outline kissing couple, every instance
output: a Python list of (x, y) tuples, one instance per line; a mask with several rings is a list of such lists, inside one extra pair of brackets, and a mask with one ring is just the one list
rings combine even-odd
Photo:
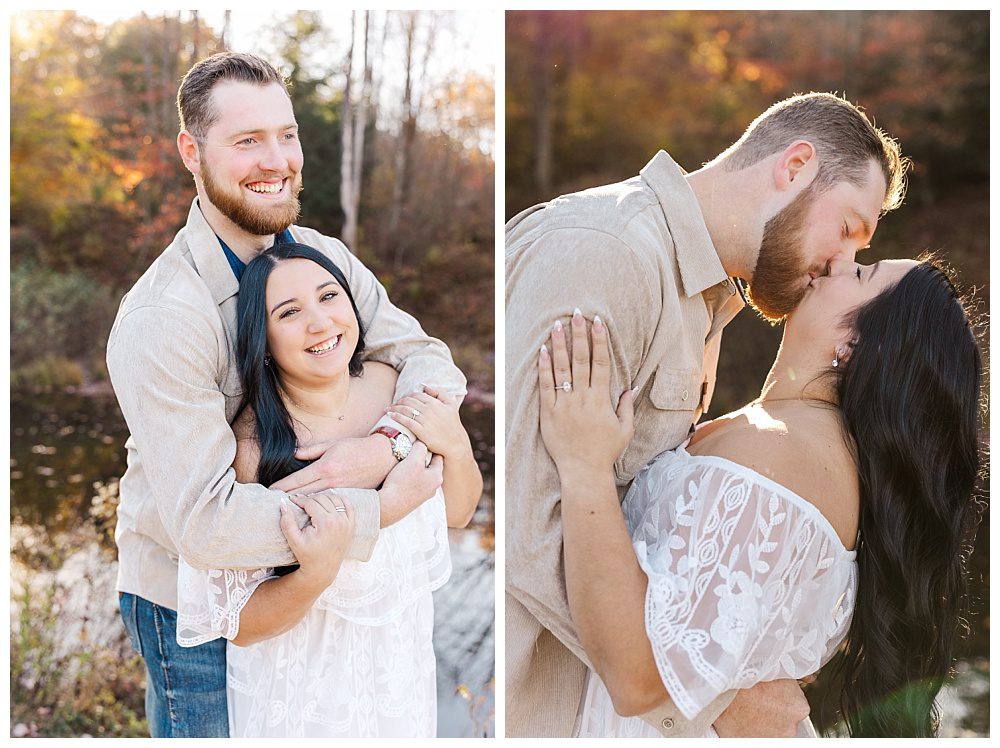
[[(738, 141), (703, 168), (687, 174), (662, 150), (631, 180), (560, 197), (517, 214), (506, 226), (506, 578), (507, 734), (511, 736), (815, 736), (801, 686), (838, 652), (841, 712), (851, 736), (931, 736), (937, 730), (936, 695), (951, 668), (965, 580), (963, 549), (975, 519), (981, 362), (974, 331), (948, 271), (932, 257), (858, 264), (854, 255), (870, 243), (880, 216), (902, 203), (906, 165), (897, 145), (848, 100), (816, 92), (778, 102), (755, 120)], [(765, 320), (785, 322), (780, 348), (757, 398), (738, 410), (699, 424), (712, 399), (722, 330), (748, 301)]]

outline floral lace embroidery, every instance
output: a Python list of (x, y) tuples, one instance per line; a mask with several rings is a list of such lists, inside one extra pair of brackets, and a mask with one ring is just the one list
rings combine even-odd
[[(433, 737), (436, 730), (436, 663), (432, 645), (433, 615), (432, 591), (445, 584), (451, 569), (444, 501), (440, 493), (393, 526), (382, 530), (369, 562), (345, 561), (334, 583), (325, 590), (302, 621), (285, 633), (248, 647), (229, 646), (227, 653), (230, 729), (232, 737)], [(238, 634), (240, 613), (258, 585), (275, 576), (272, 569), (198, 571), (179, 560), (177, 643), (189, 647), (220, 637), (232, 639)]]
[[(855, 553), (846, 550), (830, 524), (814, 506), (787, 489), (742, 466), (719, 458), (693, 456), (680, 449), (662, 454), (638, 475), (623, 504), (639, 563), (649, 577), (645, 611), (646, 627), (660, 675), (676, 707), (690, 720), (722, 693), (776, 678), (800, 678), (814, 672), (831, 657), (846, 634), (853, 609), (856, 581)], [(618, 718), (599, 679), (591, 676), (582, 723), (587, 734), (622, 735), (645, 734), (640, 721)]]

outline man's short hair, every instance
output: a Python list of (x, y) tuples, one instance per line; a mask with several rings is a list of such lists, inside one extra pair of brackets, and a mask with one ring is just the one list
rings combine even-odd
[(215, 54), (196, 63), (185, 75), (178, 90), (177, 101), (180, 129), (189, 131), (199, 142), (203, 141), (208, 131), (219, 117), (212, 105), (211, 92), (216, 83), (223, 81), (236, 81), (261, 85), (280, 84), (288, 94), (288, 82), (271, 64), (262, 58), (252, 54), (227, 51)]
[(864, 186), (869, 170), (869, 161), (874, 159), (880, 166), (887, 185), (882, 207), (883, 214), (899, 206), (905, 193), (905, 174), (910, 162), (901, 156), (898, 143), (871, 123), (862, 110), (845, 99), (830, 93), (810, 93), (795, 96), (776, 103), (753, 121), (739, 140), (718, 157), (725, 171), (733, 171), (749, 167), (772, 155), (778, 153), (798, 139), (806, 140), (815, 147), (819, 161), (819, 169), (814, 186), (821, 191), (845, 181), (860, 187)]

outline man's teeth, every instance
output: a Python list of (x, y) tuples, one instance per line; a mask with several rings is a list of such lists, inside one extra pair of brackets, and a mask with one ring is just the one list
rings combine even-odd
[(326, 352), (336, 348), (340, 340), (340, 336), (333, 339), (315, 347), (307, 349), (309, 352), (318, 353)]
[(260, 193), (271, 194), (276, 194), (282, 190), (283, 182), (273, 184), (265, 183), (254, 183), (247, 185), (250, 190)]

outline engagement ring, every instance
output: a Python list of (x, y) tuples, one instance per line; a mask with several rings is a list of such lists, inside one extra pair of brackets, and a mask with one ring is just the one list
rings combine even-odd
[(567, 393), (571, 392), (572, 388), (572, 384), (568, 381), (564, 381), (560, 387), (563, 391)]
[(413, 418), (417, 418), (421, 415), (421, 411), (418, 410), (414, 408), (411, 408), (412, 412), (412, 416)]

